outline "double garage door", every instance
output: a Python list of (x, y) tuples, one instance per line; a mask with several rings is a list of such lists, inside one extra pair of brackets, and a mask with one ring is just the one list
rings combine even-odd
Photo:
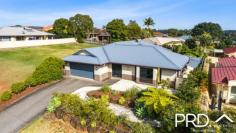
[(74, 63), (70, 63), (70, 67), (71, 75), (76, 76), (87, 78), (94, 79), (94, 65), (84, 64)]

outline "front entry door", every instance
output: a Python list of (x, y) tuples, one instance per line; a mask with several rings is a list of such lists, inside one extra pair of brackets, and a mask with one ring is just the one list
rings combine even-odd
[(118, 64), (112, 64), (112, 76), (115, 77), (122, 77), (122, 65)]

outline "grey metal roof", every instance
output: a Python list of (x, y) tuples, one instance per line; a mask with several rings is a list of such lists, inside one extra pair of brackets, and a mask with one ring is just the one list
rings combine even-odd
[(190, 59), (188, 65), (189, 66), (194, 67), (192, 68), (197, 68), (200, 64), (202, 61), (202, 60), (203, 59), (199, 58), (190, 57)]
[[(69, 62), (73, 59), (74, 62), (87, 63), (96, 64), (115, 63), (133, 65), (151, 67), (157, 67), (169, 69), (180, 70), (188, 63), (189, 59), (189, 57), (176, 53), (173, 52), (160, 46), (155, 45), (142, 41), (128, 41), (124, 42), (120, 42), (114, 43), (100, 47), (95, 48), (91, 48), (83, 49), (86, 51), (92, 54), (90, 55), (76, 55), (78, 57), (75, 59), (75, 55), (71, 56), (66, 57), (64, 60)], [(97, 57), (97, 61), (92, 59), (91, 60), (91, 55)], [(89, 57), (85, 60), (88, 62), (84, 62), (86, 57)], [(83, 56), (83, 58), (80, 57)]]
[(41, 31), (38, 31), (38, 30), (27, 27), (1, 27), (0, 30), (0, 36), (52, 36), (53, 34)]

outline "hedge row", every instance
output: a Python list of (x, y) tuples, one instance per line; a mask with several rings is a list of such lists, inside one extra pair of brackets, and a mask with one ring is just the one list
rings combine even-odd
[(35, 70), (31, 76), (27, 78), (24, 82), (20, 82), (18, 83), (12, 84), (11, 88), (11, 92), (9, 91), (4, 92), (1, 97), (1, 100), (4, 101), (11, 99), (12, 93), (16, 94), (20, 93), (29, 87), (32, 87), (50, 82), (55, 80), (59, 80), (63, 78), (63, 67), (64, 63), (61, 59), (53, 57), (48, 57), (50, 58), (45, 59)]

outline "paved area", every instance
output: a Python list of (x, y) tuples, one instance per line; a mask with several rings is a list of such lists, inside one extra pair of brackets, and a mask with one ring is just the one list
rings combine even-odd
[(67, 79), (57, 84), (51, 86), (33, 94), (24, 99), (12, 106), (1, 112), (0, 113), (0, 133), (14, 133), (24, 126), (29, 122), (39, 115), (44, 112), (47, 105), (47, 104), (51, 97), (53, 93), (58, 92), (70, 93), (73, 92), (79, 88), (87, 86), (99, 86), (101, 85), (97, 82), (88, 80), (76, 79)]

